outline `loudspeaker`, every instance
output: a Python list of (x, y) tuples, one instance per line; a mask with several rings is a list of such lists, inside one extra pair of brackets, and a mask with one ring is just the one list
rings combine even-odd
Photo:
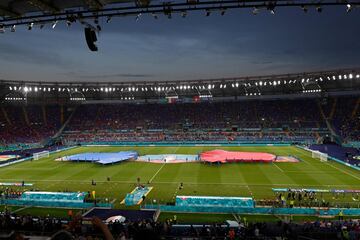
[(95, 31), (93, 29), (89, 28), (86, 28), (84, 29), (86, 41), (88, 46), (91, 51), (98, 51), (98, 47), (95, 44), (96, 40), (97, 42), (97, 37)]

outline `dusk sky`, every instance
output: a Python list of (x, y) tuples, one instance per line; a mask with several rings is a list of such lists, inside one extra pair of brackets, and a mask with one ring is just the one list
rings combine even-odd
[(77, 23), (69, 29), (61, 22), (54, 30), (49, 26), (42, 30), (36, 28), (29, 32), (25, 26), (19, 26), (15, 34), (8, 31), (0, 36), (0, 78), (12, 80), (55, 81), (138, 81), (195, 79), (290, 73), (356, 67), (360, 67), (360, 9), (355, 9), (347, 14), (345, 6), (337, 7), (324, 7), (323, 12), (318, 14), (313, 8), (307, 13), (302, 12), (300, 8), (277, 8), (275, 16), (264, 10), (254, 17), (249, 9), (228, 10), (224, 16), (215, 11), (207, 18), (203, 12), (190, 12), (186, 18), (174, 14), (172, 20), (162, 15), (156, 20), (150, 16), (142, 15), (139, 21), (135, 21), (135, 17), (115, 18), (108, 24), (102, 23), (103, 30), (98, 37), (99, 52), (90, 52), (87, 47), (82, 27)]

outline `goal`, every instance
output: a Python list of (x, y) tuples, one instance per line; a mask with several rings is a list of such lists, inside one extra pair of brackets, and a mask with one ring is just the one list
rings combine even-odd
[(36, 160), (41, 159), (39, 158), (49, 157), (49, 151), (41, 151), (43, 152), (38, 152), (33, 154), (33, 159)]
[(327, 162), (328, 158), (328, 154), (327, 153), (323, 153), (318, 151), (312, 151), (312, 158), (319, 159), (320, 159), (321, 162)]

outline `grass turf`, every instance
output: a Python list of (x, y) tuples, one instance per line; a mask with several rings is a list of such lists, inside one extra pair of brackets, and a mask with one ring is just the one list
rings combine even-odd
[[(98, 197), (113, 200), (116, 207), (121, 207), (120, 203), (127, 193), (132, 191), (136, 185), (136, 180), (139, 176), (142, 182), (147, 184), (150, 180), (150, 185), (154, 187), (148, 196), (147, 201), (155, 200), (159, 203), (172, 202), (175, 195), (202, 195), (225, 196), (252, 196), (256, 199), (274, 199), (274, 194), (270, 188), (275, 187), (311, 188), (332, 189), (357, 189), (360, 185), (360, 172), (334, 162), (324, 162), (311, 158), (311, 154), (294, 146), (282, 147), (267, 146), (263, 147), (208, 147), (204, 146), (188, 147), (177, 146), (165, 147), (80, 147), (62, 152), (51, 154), (49, 158), (45, 158), (35, 161), (29, 161), (12, 165), (0, 169), (0, 182), (11, 182), (24, 180), (35, 184), (33, 188), (50, 191), (90, 191), (95, 190)], [(276, 163), (272, 164), (256, 163), (243, 163), (216, 165), (197, 163), (160, 164), (139, 162), (126, 162), (114, 165), (104, 166), (92, 163), (78, 163), (53, 161), (59, 157), (84, 152), (112, 152), (130, 150), (136, 150), (140, 155), (151, 154), (195, 154), (212, 149), (221, 149), (233, 151), (246, 151), (267, 152), (283, 156), (292, 155), (302, 160), (298, 163)], [(336, 201), (351, 201), (351, 195), (342, 199)], [(178, 187), (180, 182), (184, 182), (184, 188), (178, 191)], [(92, 178), (98, 183), (95, 187), (91, 185)], [(107, 176), (111, 178), (110, 182), (106, 181)]]

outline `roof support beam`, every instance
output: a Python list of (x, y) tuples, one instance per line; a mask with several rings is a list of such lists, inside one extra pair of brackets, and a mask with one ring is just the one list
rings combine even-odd
[(103, 8), (104, 4), (100, 1), (102, 0), (83, 0), (88, 7), (88, 8), (93, 9), (99, 9)]
[(19, 17), (20, 15), (19, 13), (15, 12), (10, 9), (2, 7), (0, 7), (0, 15), (4, 16), (15, 17)]
[(29, 3), (34, 6), (38, 8), (42, 11), (45, 12), (49, 12), (54, 13), (59, 11), (59, 9), (55, 7), (54, 6), (47, 3), (42, 0), (28, 0), (28, 4)]

